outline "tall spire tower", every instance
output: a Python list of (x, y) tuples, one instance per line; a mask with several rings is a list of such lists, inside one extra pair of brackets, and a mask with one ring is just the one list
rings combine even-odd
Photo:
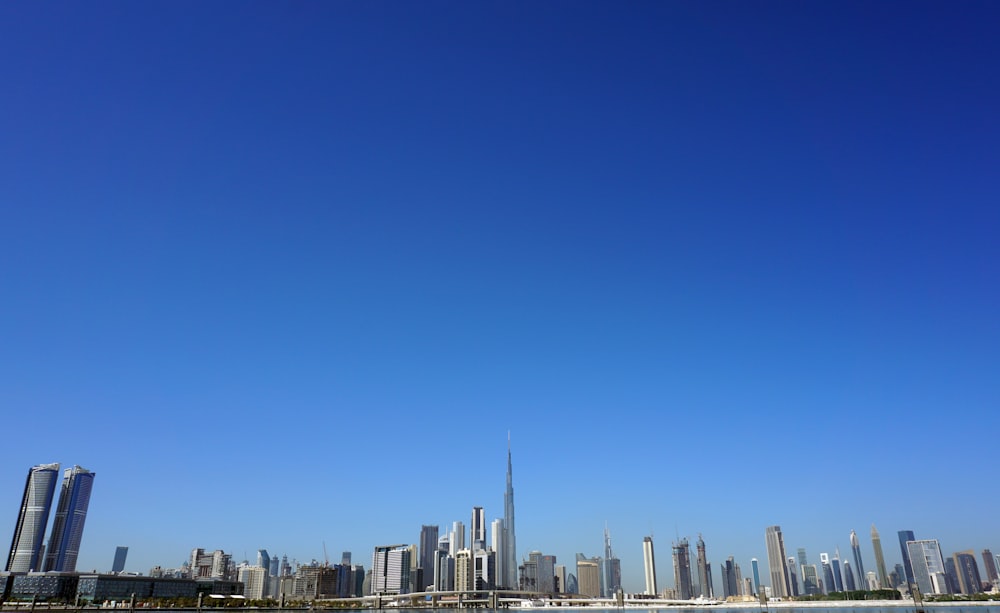
[(890, 589), (884, 558), (883, 550), (881, 545), (880, 536), (874, 524), (872, 524), (871, 533), (871, 538), (876, 561), (876, 566), (881, 589)]
[(505, 537), (504, 550), (504, 577), (505, 587), (512, 589), (518, 587), (515, 529), (514, 494), (512, 483), (512, 467), (510, 434), (508, 430), (508, 458), (506, 478), (506, 487), (504, 497), (504, 533)]

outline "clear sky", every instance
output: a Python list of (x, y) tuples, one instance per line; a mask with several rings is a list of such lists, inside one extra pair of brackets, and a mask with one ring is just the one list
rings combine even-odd
[(537, 548), (572, 566), (573, 554), (600, 555), (607, 521), (629, 590), (642, 590), (641, 537), (655, 535), (661, 584), (672, 585), (669, 542), (703, 533), (714, 568), (732, 554), (748, 574), (750, 557), (766, 560), (764, 527), (780, 523), (788, 547), (848, 554), (848, 532), (861, 534), (868, 568), (875, 567), (867, 531), (879, 526), (890, 564), (898, 560), (897, 529), (940, 540), (945, 551), (1000, 546), (996, 529), (1000, 362), (1000, 4), (993, 2), (708, 2), (7, 2), (0, 5), (0, 397), (4, 440), (0, 495), (0, 538), (12, 533), (27, 469), (37, 463), (79, 464), (97, 473), (79, 568), (108, 570), (117, 544), (130, 546), (128, 570), (178, 566), (194, 547), (227, 550), (239, 561), (261, 548), (302, 561), (351, 550), (368, 567), (374, 545), (416, 542), (421, 524), (469, 521), (472, 505), (484, 505), (488, 520), (501, 516), (508, 430), (513, 444), (519, 558)]

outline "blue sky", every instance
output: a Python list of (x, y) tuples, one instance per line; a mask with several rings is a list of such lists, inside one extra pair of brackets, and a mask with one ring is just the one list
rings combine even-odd
[(12, 532), (26, 470), (37, 463), (80, 464), (97, 473), (79, 567), (107, 570), (116, 545), (129, 545), (129, 570), (179, 565), (193, 547), (223, 548), (239, 560), (261, 547), (303, 561), (347, 549), (367, 565), (374, 545), (416, 541), (423, 523), (468, 522), (473, 504), (501, 517), (508, 429), (513, 440), (519, 557), (536, 548), (570, 563), (575, 552), (598, 556), (607, 521), (629, 590), (642, 590), (641, 539), (654, 533), (662, 583), (671, 584), (669, 541), (703, 533), (711, 561), (765, 559), (764, 527), (780, 523), (788, 548), (847, 553), (850, 529), (862, 534), (867, 565), (875, 566), (866, 534), (874, 521), (893, 562), (897, 529), (940, 540), (945, 550), (1000, 548), (995, 532), (1000, 333), (997, 35), (1000, 6), (987, 2), (709, 2), (7, 3), (0, 7), (0, 341), (0, 392), (5, 438), (0, 505)]

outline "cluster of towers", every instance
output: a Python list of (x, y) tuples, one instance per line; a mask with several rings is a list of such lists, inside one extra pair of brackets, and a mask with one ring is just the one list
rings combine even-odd
[(71, 572), (75, 570), (95, 474), (78, 466), (66, 469), (64, 475), (47, 548), (43, 544), (58, 480), (60, 465), (55, 463), (35, 466), (29, 470), (16, 526), (5, 570), (9, 572), (29, 572), (34, 571)]
[(808, 563), (804, 549), (799, 548), (797, 557), (786, 557), (784, 543), (780, 526), (769, 526), (765, 532), (772, 595), (780, 598), (845, 591), (889, 589), (903, 588), (905, 592), (916, 589), (925, 594), (976, 594), (998, 581), (996, 557), (987, 549), (981, 553), (986, 570), (986, 582), (982, 577), (973, 551), (958, 552), (946, 559), (942, 554), (939, 542), (935, 539), (916, 539), (912, 530), (902, 530), (897, 533), (903, 562), (888, 572), (878, 529), (872, 524), (871, 537), (876, 567), (874, 571), (865, 571), (859, 540), (854, 530), (850, 534), (853, 564), (848, 560), (841, 560), (839, 549), (832, 558), (826, 553), (820, 553), (820, 567)]

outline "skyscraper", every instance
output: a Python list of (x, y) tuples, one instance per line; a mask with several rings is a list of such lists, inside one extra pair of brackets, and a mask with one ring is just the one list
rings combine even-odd
[[(696, 553), (697, 557), (696, 562), (699, 582), (700, 596), (707, 598), (713, 597), (712, 588), (711, 572), (706, 553), (706, 545), (700, 533), (696, 546)], [(755, 580), (757, 580), (756, 569), (756, 565), (754, 565), (755, 575)]]
[(970, 595), (982, 592), (982, 582), (981, 577), (975, 557), (974, 551), (968, 550), (969, 551), (956, 552), (953, 556), (958, 582), (957, 586), (963, 594)]
[[(915, 582), (914, 574), (910, 560), (907, 542), (916, 540), (912, 530), (902, 530), (898, 532), (898, 538), (900, 546), (906, 582), (908, 587)], [(882, 588), (895, 586), (886, 586), (883, 582)]]
[[(878, 573), (880, 587), (883, 589), (891, 588), (885, 563), (884, 556), (879, 534), (874, 524), (872, 524), (871, 533), (871, 537), (873, 549), (876, 560), (876, 569)], [(905, 566), (905, 557), (904, 564)]]
[(611, 545), (611, 540), (609, 531), (606, 524), (604, 533), (605, 543), (605, 558), (604, 562), (605, 568), (605, 585), (608, 596), (613, 597), (621, 586), (621, 573), (620, 560), (614, 554)]
[(25, 572), (41, 570), (43, 560), (40, 559), (45, 533), (60, 467), (58, 463), (34, 466), (30, 469), (27, 477), (21, 505), (5, 570), (9, 572)]
[(780, 525), (768, 526), (765, 533), (772, 593), (773, 597), (784, 598), (790, 597), (790, 588), (787, 574), (785, 550)]
[(991, 583), (996, 583), (999, 577), (995, 558), (990, 549), (984, 549), (981, 553), (988, 581)]
[(866, 589), (866, 585), (865, 572), (863, 564), (861, 550), (858, 538), (853, 528), (850, 533), (850, 543), (852, 550), (854, 561), (853, 570), (857, 578), (857, 589)]
[(124, 571), (128, 550), (128, 546), (118, 546), (116, 549), (111, 572), (114, 573), (120, 573)]
[(689, 541), (685, 537), (673, 545), (672, 553), (676, 594), (677, 599), (686, 600), (692, 598), (689, 546)]
[(421, 568), (420, 579), (420, 583), (417, 587), (417, 591), (426, 591), (427, 587), (433, 582), (435, 554), (438, 548), (439, 526), (435, 525), (422, 525), (419, 542), (419, 567)]
[(504, 562), (500, 564), (502, 577), (498, 579), (502, 587), (513, 588), (518, 585), (515, 528), (514, 497), (514, 492), (512, 484), (512, 469), (510, 435), (508, 431), (508, 458), (506, 478), (506, 487), (504, 497), (504, 541), (503, 546)]
[(486, 535), (485, 516), (483, 507), (478, 506), (474, 506), (472, 510), (472, 515), (470, 527), (470, 548), (473, 552), (486, 549)]
[(643, 553), (645, 580), (645, 595), (657, 596), (657, 589), (655, 563), (653, 541), (651, 536), (646, 536), (643, 540)]
[(75, 570), (95, 474), (79, 466), (75, 466), (65, 471), (51, 535), (47, 549), (44, 567), (44, 571), (67, 572), (74, 572)]
[[(756, 594), (760, 594), (761, 592), (759, 572), (759, 564), (757, 558), (752, 558), (751, 561), (752, 571), (753, 577), (754, 587)], [(710, 574), (708, 579), (711, 579)]]
[(945, 594), (949, 592), (945, 575), (945, 567), (938, 540), (907, 541), (908, 554), (914, 576), (914, 581), (924, 594)]

